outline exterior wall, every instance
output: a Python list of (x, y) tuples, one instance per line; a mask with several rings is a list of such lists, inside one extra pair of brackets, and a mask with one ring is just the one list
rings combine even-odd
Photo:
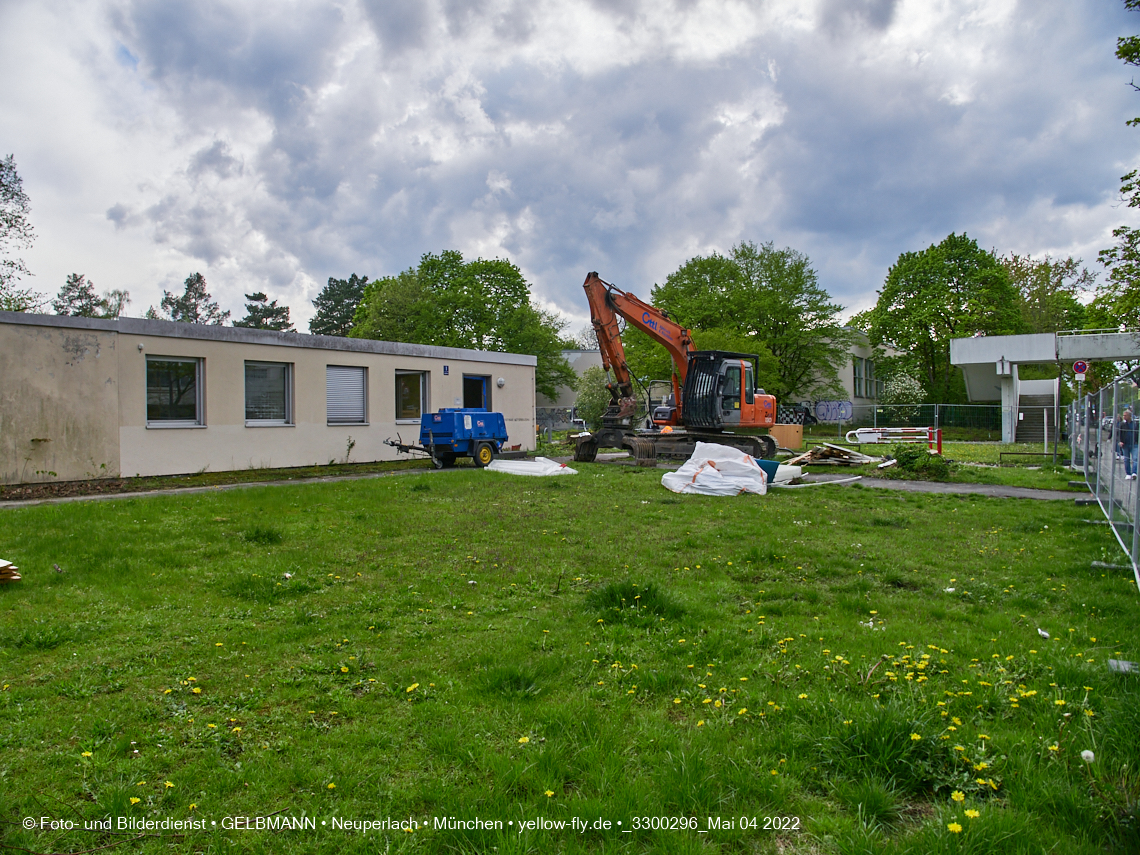
[[(428, 379), (423, 411), (462, 405), (464, 374), (487, 376), (491, 408), (504, 414), (509, 435), (507, 444), (535, 448), (535, 358), (531, 356), (135, 319), (109, 321), (0, 313), (0, 477), (3, 483), (197, 472), (326, 464), (345, 459), (350, 436), (354, 444), (350, 459), (355, 462), (396, 459), (397, 451), (382, 442), (399, 434), (405, 442), (418, 441), (418, 419), (396, 421), (396, 370), (426, 372)], [(203, 425), (189, 428), (146, 425), (146, 356), (203, 359)], [(245, 418), (245, 362), (249, 360), (292, 364), (292, 424), (281, 426), (247, 426)], [(327, 424), (326, 369), (330, 365), (366, 367), (367, 424)], [(47, 432), (49, 425), (61, 425), (54, 433)]]
[[(847, 361), (837, 369), (837, 376), (843, 388), (843, 400), (849, 401), (856, 407), (870, 407), (877, 401), (877, 397), (867, 395), (855, 396), (855, 385), (854, 364), (856, 359), (874, 359), (873, 350), (865, 334), (849, 328), (855, 335), (855, 340), (849, 348)], [(811, 407), (815, 402), (807, 399), (814, 394), (816, 400), (822, 400), (820, 393), (815, 392), (810, 385), (806, 390), (801, 388), (791, 395), (788, 402), (780, 402), (781, 404), (799, 401), (805, 406)], [(886, 353), (893, 356), (896, 352), (888, 348)], [(876, 365), (876, 377), (881, 380), (881, 375)], [(819, 383), (818, 376), (812, 382)]]
[(0, 330), (0, 484), (99, 478), (119, 475), (118, 401), (116, 333), (105, 328), (107, 322), (89, 322), (60, 327), (1, 325)]
[[(566, 350), (561, 354), (579, 376), (592, 367), (602, 367), (601, 354), (599, 350)], [(553, 401), (542, 395), (537, 395), (537, 406), (542, 407), (572, 408), (576, 405), (577, 392), (570, 386), (561, 386), (556, 389), (557, 395)]]

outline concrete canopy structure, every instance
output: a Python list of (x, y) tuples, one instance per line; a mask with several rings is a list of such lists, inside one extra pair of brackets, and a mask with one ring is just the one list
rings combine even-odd
[(348, 459), (361, 462), (396, 458), (397, 452), (383, 441), (400, 433), (406, 441), (418, 439), (420, 414), (446, 407), (484, 406), (504, 414), (511, 444), (532, 450), (535, 442), (535, 356), (131, 318), (108, 320), (0, 312), (0, 483), (6, 484), (313, 465)]
[(1033, 405), (1040, 405), (1045, 395), (1052, 395), (1051, 407), (1055, 410), (1059, 402), (1059, 380), (1020, 381), (1017, 366), (1028, 364), (1049, 364), (1070, 365), (1078, 360), (1089, 362), (1112, 362), (1140, 359), (1140, 333), (1108, 331), (1069, 332), (952, 339), (950, 348), (951, 364), (962, 368), (968, 396), (972, 402), (1000, 401), (1002, 406), (1002, 442), (1016, 442), (1018, 423), (1023, 419), (1026, 397), (1034, 397)]

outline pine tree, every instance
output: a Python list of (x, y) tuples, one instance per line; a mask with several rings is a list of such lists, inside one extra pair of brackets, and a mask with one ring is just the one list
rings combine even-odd
[(284, 331), (293, 331), (293, 327), (289, 317), (290, 311), (289, 306), (278, 306), (276, 300), (270, 301), (264, 292), (257, 292), (253, 294), (246, 294), (246, 317), (233, 323), (235, 327)]
[(355, 312), (363, 296), (368, 277), (359, 277), (354, 273), (346, 280), (329, 277), (327, 285), (313, 301), (316, 313), (310, 322), (310, 333), (316, 335), (347, 336), (353, 327)]
[[(185, 279), (185, 290), (182, 296), (176, 296), (164, 290), (164, 296), (160, 304), (162, 311), (166, 313), (169, 319), (178, 322), (221, 325), (231, 316), (229, 311), (221, 312), (217, 303), (212, 301), (211, 296), (206, 289), (206, 281), (200, 273), (195, 272)], [(155, 308), (150, 306), (145, 316), (156, 320), (161, 317)]]

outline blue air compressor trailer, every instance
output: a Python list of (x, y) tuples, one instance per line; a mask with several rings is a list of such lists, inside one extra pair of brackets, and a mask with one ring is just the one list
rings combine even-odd
[(442, 408), (434, 413), (426, 413), (421, 416), (419, 446), (386, 439), (385, 443), (396, 448), (401, 453), (426, 453), (438, 468), (453, 466), (459, 457), (471, 457), (477, 467), (484, 467), (501, 454), (503, 445), (508, 439), (503, 414), (479, 408)]

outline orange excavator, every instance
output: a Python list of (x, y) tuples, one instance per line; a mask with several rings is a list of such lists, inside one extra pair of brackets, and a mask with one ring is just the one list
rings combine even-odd
[[(770, 428), (776, 421), (776, 398), (755, 387), (758, 368), (758, 355), (731, 352), (696, 350), (689, 331), (671, 319), (668, 314), (601, 279), (596, 272), (590, 272), (584, 283), (611, 398), (600, 430), (576, 437), (575, 461), (593, 462), (599, 448), (625, 448), (640, 462), (650, 462), (658, 457), (689, 458), (698, 441), (728, 445), (760, 458), (774, 458), (778, 447), (769, 435), (737, 434), (732, 429)], [(634, 424), (638, 405), (620, 334), (619, 317), (663, 345), (673, 359), (672, 394), (651, 414), (651, 427), (640, 428)]]

